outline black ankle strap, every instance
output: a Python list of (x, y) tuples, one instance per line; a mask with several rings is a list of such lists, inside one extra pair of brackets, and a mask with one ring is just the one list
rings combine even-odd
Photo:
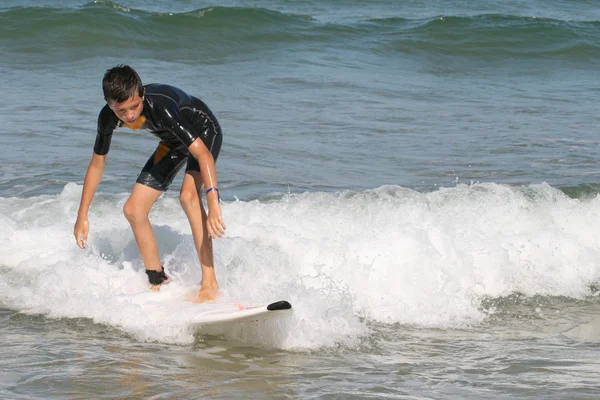
[(148, 275), (148, 278), (151, 285), (159, 285), (168, 279), (164, 271), (164, 268), (161, 267), (161, 271), (151, 270), (146, 270), (146, 274)]

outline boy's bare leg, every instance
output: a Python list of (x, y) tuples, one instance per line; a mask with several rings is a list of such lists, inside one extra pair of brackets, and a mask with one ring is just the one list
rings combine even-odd
[[(161, 262), (159, 256), (158, 247), (154, 233), (150, 222), (148, 218), (149, 211), (162, 192), (141, 184), (136, 183), (129, 198), (125, 204), (123, 209), (125, 216), (130, 224), (140, 252), (144, 265), (147, 270), (152, 270), (161, 271)], [(153, 290), (157, 290), (159, 286), (153, 287)]]
[(194, 171), (186, 171), (183, 181), (180, 196), (180, 201), (183, 209), (189, 221), (201, 266), (202, 274), (201, 288), (197, 296), (196, 300), (200, 302), (213, 301), (218, 295), (218, 285), (214, 268), (212, 241), (208, 234), (207, 223), (207, 215), (202, 203), (200, 196), (202, 185), (202, 178), (200, 172)]

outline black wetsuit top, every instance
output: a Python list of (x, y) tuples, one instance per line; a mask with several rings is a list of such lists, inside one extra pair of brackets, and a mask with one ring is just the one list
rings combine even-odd
[[(200, 138), (209, 149), (213, 149), (214, 137), (221, 134), (221, 130), (217, 120), (205, 103), (175, 87), (161, 84), (145, 84), (144, 105), (141, 116), (145, 117), (145, 121), (140, 128), (149, 131), (159, 138), (161, 143), (165, 145), (170, 149), (185, 153), (189, 153), (187, 149), (196, 138)], [(117, 128), (125, 125), (106, 104), (99, 113), (97, 134), (94, 150), (97, 155), (104, 155), (108, 153), (110, 146), (113, 131)]]

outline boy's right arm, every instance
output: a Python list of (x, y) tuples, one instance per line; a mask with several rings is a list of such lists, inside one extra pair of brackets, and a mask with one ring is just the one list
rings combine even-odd
[(106, 160), (106, 154), (100, 155), (94, 153), (91, 161), (88, 167), (83, 186), (83, 190), (76, 223), (75, 222), (74, 233), (77, 244), (81, 249), (86, 245), (89, 230), (88, 211), (98, 186), (102, 177)]

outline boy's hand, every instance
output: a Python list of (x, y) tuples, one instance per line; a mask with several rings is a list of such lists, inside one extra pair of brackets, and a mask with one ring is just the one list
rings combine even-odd
[(214, 239), (222, 237), (225, 233), (226, 227), (222, 218), (220, 205), (217, 200), (216, 202), (209, 202), (209, 209), (207, 223), (207, 227), (210, 237)]
[(89, 230), (89, 223), (87, 217), (78, 217), (74, 229), (74, 233), (77, 244), (82, 250), (87, 243), (88, 236)]

